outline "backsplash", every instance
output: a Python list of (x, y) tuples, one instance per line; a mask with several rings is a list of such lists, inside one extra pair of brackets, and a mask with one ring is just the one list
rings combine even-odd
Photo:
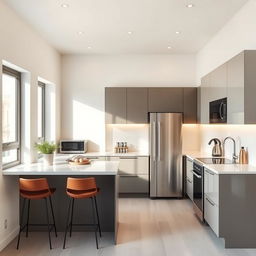
[(110, 151), (110, 152), (114, 151), (115, 145), (116, 147), (116, 142), (127, 142), (127, 147), (128, 145), (129, 152), (139, 152), (148, 153), (149, 149), (149, 125), (147, 124), (129, 124), (125, 125), (106, 125), (106, 151)]
[[(224, 137), (230, 136), (234, 138), (236, 142), (236, 154), (239, 155), (240, 148), (243, 146), (248, 149), (249, 157), (249, 164), (256, 165), (256, 125), (201, 125), (200, 127), (201, 133), (200, 131), (201, 137), (201, 151), (211, 154), (212, 146), (209, 146), (208, 143), (210, 139), (216, 137), (220, 139), (223, 145)], [(231, 159), (233, 152), (233, 144), (231, 141), (227, 141), (225, 147), (225, 156)]]

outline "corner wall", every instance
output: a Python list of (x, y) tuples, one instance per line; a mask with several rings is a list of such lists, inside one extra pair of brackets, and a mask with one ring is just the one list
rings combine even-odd
[[(59, 104), (60, 100), (60, 84), (61, 80), (60, 75), (60, 56), (58, 52), (50, 46), (28, 25), (22, 20), (2, 1), (0, 1), (0, 73), (0, 84), (1, 86), (2, 72), (2, 62), (3, 60), (13, 64), (27, 71), (30, 76), (30, 109), (29, 108), (30, 116), (30, 146), (33, 150), (33, 146), (37, 139), (37, 85), (38, 77), (41, 77), (55, 84), (56, 88), (56, 127), (56, 139), (59, 139), (60, 119), (60, 108)], [(0, 251), (16, 236), (19, 226), (19, 204), (18, 181), (17, 177), (6, 177), (1, 175), (2, 169), (0, 167)], [(4, 222), (6, 218), (8, 222), (8, 227), (4, 230)], [(1, 155), (2, 153), (0, 148), (0, 162), (2, 158)], [(33, 159), (33, 151), (30, 159)], [(0, 134), (2, 134), (1, 129), (0, 125)], [(0, 87), (0, 93), (2, 90)]]

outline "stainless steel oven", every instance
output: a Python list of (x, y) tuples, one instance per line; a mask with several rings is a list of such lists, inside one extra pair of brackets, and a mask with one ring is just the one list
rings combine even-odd
[(199, 220), (203, 221), (204, 215), (203, 217), (204, 205), (204, 187), (203, 166), (198, 163), (194, 161), (193, 166), (193, 198), (194, 208), (196, 215), (201, 219)]

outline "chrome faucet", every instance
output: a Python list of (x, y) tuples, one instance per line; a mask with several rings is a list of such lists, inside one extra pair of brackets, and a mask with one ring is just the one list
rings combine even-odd
[(226, 137), (224, 140), (223, 145), (224, 150), (225, 148), (225, 144), (226, 140), (230, 139), (231, 140), (233, 141), (233, 154), (232, 159), (233, 157), (233, 163), (236, 163), (236, 161), (238, 158), (238, 156), (236, 154), (236, 144), (235, 140), (231, 137)]

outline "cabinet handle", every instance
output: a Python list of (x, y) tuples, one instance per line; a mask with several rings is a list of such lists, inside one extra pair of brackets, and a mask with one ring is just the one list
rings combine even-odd
[(191, 183), (193, 182), (191, 180), (187, 178), (187, 180), (190, 184)]
[(120, 157), (120, 159), (138, 159), (138, 157)]
[(137, 175), (119, 175), (121, 177), (130, 178), (134, 177), (132, 178), (137, 177), (139, 176)]
[(213, 206), (214, 206), (216, 205), (212, 202), (206, 197), (206, 200)]
[(87, 157), (87, 159), (99, 159), (99, 157)]

